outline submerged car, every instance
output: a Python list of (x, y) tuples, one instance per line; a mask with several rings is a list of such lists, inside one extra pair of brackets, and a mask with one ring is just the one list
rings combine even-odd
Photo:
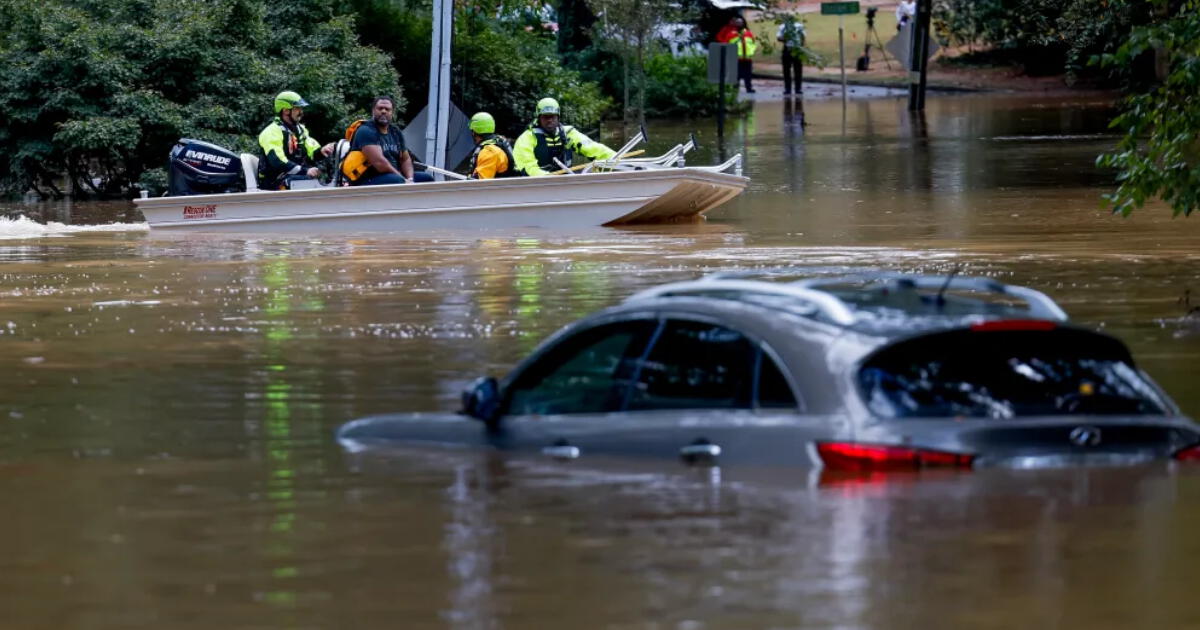
[(348, 447), (394, 442), (430, 442), (538, 452), (559, 459), (612, 455), (669, 458), (694, 463), (821, 466), (833, 470), (907, 470), (936, 467), (1119, 465), (1158, 460), (1200, 459), (1200, 430), (1135, 363), (1125, 345), (1113, 337), (1070, 324), (1064, 311), (1042, 292), (989, 279), (884, 273), (813, 279), (746, 273), (722, 273), (696, 280), (655, 287), (565, 327), (548, 339), (504, 379), (479, 378), (466, 390), (459, 415), (407, 414), (363, 418), (341, 427), (337, 437)]

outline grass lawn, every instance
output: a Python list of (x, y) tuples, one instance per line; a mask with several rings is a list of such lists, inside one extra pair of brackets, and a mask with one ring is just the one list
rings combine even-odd
[[(827, 16), (816, 13), (804, 13), (797, 16), (805, 24), (808, 47), (823, 57), (828, 67), (836, 67), (838, 63), (838, 28), (839, 16), (833, 15)], [(849, 70), (853, 68), (856, 60), (862, 53), (867, 34), (865, 13), (844, 16), (845, 64)], [(750, 27), (759, 43), (759, 50), (755, 58), (777, 60), (781, 43), (774, 41), (779, 24), (771, 19), (751, 22)], [(876, 15), (875, 26), (882, 44), (886, 44), (896, 34), (896, 23), (894, 10), (881, 10)], [(875, 49), (879, 46), (872, 35), (872, 61), (880, 58)], [(763, 44), (771, 43), (769, 53)]]

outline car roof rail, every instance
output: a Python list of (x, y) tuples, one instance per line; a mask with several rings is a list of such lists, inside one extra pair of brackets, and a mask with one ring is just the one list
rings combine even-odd
[(673, 283), (647, 289), (630, 296), (627, 301), (676, 296), (686, 296), (703, 297), (707, 294), (734, 292), (768, 294), (794, 298), (808, 303), (833, 323), (845, 326), (853, 325), (857, 319), (848, 304), (836, 296), (824, 291), (807, 288), (790, 283), (780, 284), (750, 280), (724, 279), (716, 277), (708, 277), (698, 280)]
[(938, 289), (939, 293), (949, 290), (989, 293), (1017, 298), (1026, 302), (1028, 314), (1031, 318), (1065, 321), (1069, 319), (1068, 315), (1052, 298), (1041, 292), (1028, 287), (1006, 284), (987, 277), (972, 277), (918, 274), (906, 274), (891, 272), (856, 274), (836, 277), (799, 280), (793, 283), (802, 287), (818, 290), (828, 286), (858, 282), (880, 284), (883, 288), (894, 291), (926, 289)]
[[(872, 284), (893, 292), (937, 289), (939, 293), (950, 290), (996, 294), (1016, 298), (1025, 302), (1027, 314), (1030, 318), (1064, 321), (1068, 320), (1067, 314), (1056, 302), (1042, 292), (1027, 287), (1005, 284), (988, 277), (959, 277), (940, 275), (907, 274), (884, 271), (805, 279), (787, 282), (769, 281), (771, 275), (795, 275), (813, 270), (783, 269), (766, 269), (715, 273), (696, 280), (672, 283), (644, 290), (629, 297), (627, 301), (676, 296), (702, 297), (731, 292), (773, 295), (795, 299), (806, 303), (832, 323), (850, 327), (859, 321), (853, 301), (847, 301), (830, 290), (835, 286), (850, 284)], [(748, 279), (761, 276), (765, 279)]]

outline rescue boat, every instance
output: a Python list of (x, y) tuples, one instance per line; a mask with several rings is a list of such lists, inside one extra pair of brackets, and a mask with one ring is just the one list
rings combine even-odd
[[(179, 182), (165, 197), (145, 197), (133, 200), (152, 229), (233, 232), (415, 231), (538, 227), (555, 229), (703, 220), (704, 214), (740, 194), (750, 180), (741, 174), (741, 154), (713, 167), (683, 166), (683, 156), (695, 143), (680, 144), (661, 156), (592, 163), (578, 172), (572, 171), (556, 176), (503, 178), (369, 186), (324, 186), (305, 181), (311, 187), (277, 191), (258, 190), (255, 181), (256, 157), (246, 154), (222, 155), (220, 146), (184, 139), (172, 151), (172, 177)], [(446, 176), (463, 177), (443, 170)]]

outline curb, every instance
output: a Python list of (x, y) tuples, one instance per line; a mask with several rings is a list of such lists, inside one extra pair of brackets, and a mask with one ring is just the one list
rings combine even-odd
[[(957, 85), (940, 84), (942, 83), (927, 80), (927, 89), (945, 92), (973, 93), (998, 91), (984, 88), (976, 88)], [(853, 75), (848, 74), (847, 86), (852, 87), (856, 86), (901, 89), (907, 89), (908, 84), (900, 80), (894, 82), (882, 81), (872, 81), (852, 80), (848, 78)], [(806, 73), (803, 77), (803, 82), (811, 83), (841, 84), (840, 77), (812, 76)], [(782, 75), (752, 73), (752, 79), (762, 79), (778, 81), (783, 81)]]

